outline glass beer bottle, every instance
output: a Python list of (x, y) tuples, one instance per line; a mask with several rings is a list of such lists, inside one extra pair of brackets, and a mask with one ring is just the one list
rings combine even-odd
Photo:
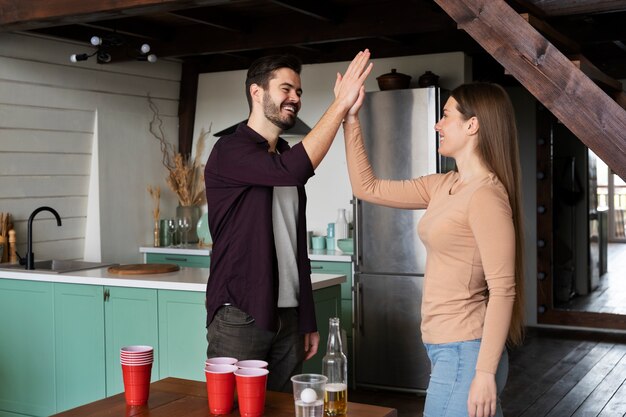
[(324, 405), (324, 414), (328, 417), (346, 416), (347, 408), (347, 359), (342, 350), (342, 346), (340, 322), (339, 318), (334, 317), (329, 319), (329, 334), (326, 354), (323, 358), (322, 363), (322, 374), (328, 378), (328, 380), (325, 386)]

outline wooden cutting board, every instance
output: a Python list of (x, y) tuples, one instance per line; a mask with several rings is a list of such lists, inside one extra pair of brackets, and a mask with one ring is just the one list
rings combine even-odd
[(179, 265), (173, 264), (145, 263), (147, 264), (132, 264), (120, 265), (112, 266), (108, 268), (108, 272), (121, 275), (135, 275), (156, 274), (174, 272), (180, 269)]

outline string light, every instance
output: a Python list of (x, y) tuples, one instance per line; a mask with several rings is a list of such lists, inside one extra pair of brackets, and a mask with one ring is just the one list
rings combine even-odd
[[(70, 61), (74, 63), (85, 61), (94, 56), (99, 64), (103, 64), (111, 62), (112, 58), (110, 51), (111, 49), (123, 46), (127, 42), (119, 35), (114, 34), (102, 37), (96, 36), (92, 36), (90, 40), (91, 45), (97, 48), (93, 53), (86, 53), (72, 54), (70, 57)], [(132, 57), (137, 60), (153, 63), (157, 62), (157, 56), (153, 53), (149, 53), (151, 49), (150, 45), (144, 42)]]

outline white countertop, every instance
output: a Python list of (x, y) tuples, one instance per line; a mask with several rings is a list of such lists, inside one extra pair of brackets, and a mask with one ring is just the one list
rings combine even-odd
[(309, 259), (315, 261), (324, 261), (347, 262), (352, 262), (352, 254), (347, 254), (339, 250), (312, 249), (309, 249)]
[[(157, 253), (179, 255), (211, 255), (211, 247), (199, 247), (196, 245), (191, 245), (186, 248), (164, 247), (143, 246), (139, 248), (140, 253)], [(352, 255), (344, 253), (339, 250), (314, 250), (313, 249), (309, 250), (309, 260), (318, 261), (352, 262)]]
[[(142, 275), (122, 275), (112, 274), (107, 271), (107, 267), (102, 268), (72, 272), (62, 274), (41, 272), (16, 272), (8, 270), (0, 270), (0, 278), (48, 282), (81, 284), (111, 286), (194, 291), (205, 291), (209, 275), (209, 268), (195, 268), (181, 267), (179, 271), (169, 273)], [(342, 275), (322, 274), (311, 274), (313, 290), (317, 290), (346, 282), (346, 277)]]
[(196, 244), (194, 244), (184, 248), (168, 247), (163, 247), (143, 246), (139, 248), (140, 253), (159, 253), (164, 254), (187, 255), (196, 255), (205, 256), (211, 254), (211, 246), (206, 246), (200, 247)]

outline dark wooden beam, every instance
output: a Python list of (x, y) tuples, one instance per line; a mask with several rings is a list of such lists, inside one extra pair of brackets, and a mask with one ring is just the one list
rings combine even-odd
[(588, 147), (622, 178), (626, 177), (626, 111), (598, 87), (548, 41), (502, 0), (435, 0), (451, 17), (511, 74), (532, 94), (557, 117)]
[(311, 27), (312, 18), (302, 15), (296, 15), (287, 19), (280, 17), (259, 21), (246, 33), (224, 32), (196, 26), (178, 32), (174, 40), (160, 45), (160, 53), (164, 56), (182, 57), (207, 54), (225, 53), (299, 45), (310, 45), (318, 43), (348, 41), (356, 39), (430, 32), (454, 27), (454, 22), (443, 13), (436, 11), (427, 11), (414, 7), (382, 7), (378, 4), (366, 4), (355, 9), (343, 21), (336, 23), (316, 21), (315, 30), (304, 30)]
[(323, 21), (329, 22), (338, 20), (343, 13), (337, 10), (335, 5), (329, 7), (328, 3), (321, 1), (290, 0), (289, 0), (270, 0), (273, 3), (297, 12)]
[(613, 11), (626, 10), (626, 1), (622, 0), (538, 0), (524, 0), (542, 10), (545, 14), (554, 16), (590, 13), (610, 12)]
[(232, 16), (222, 10), (218, 13), (215, 12), (211, 9), (190, 9), (188, 10), (179, 10), (174, 12), (170, 12), (169, 14), (185, 20), (231, 32), (245, 32), (245, 29), (249, 24), (239, 16)]
[(575, 42), (565, 36), (544, 21), (528, 13), (522, 13), (521, 16), (532, 26), (545, 36), (556, 46), (561, 50), (564, 50), (570, 53), (580, 53), (580, 46)]
[(111, 18), (134, 16), (149, 13), (165, 12), (190, 7), (195, 7), (231, 3), (243, 0), (100, 0), (96, 1), (74, 0), (0, 0), (0, 31), (28, 30), (42, 27), (88, 22)]
[(569, 57), (572, 62), (578, 68), (592, 80), (598, 84), (602, 88), (611, 92), (621, 92), (623, 89), (621, 82), (610, 77), (605, 74), (596, 67), (587, 59), (581, 55), (573, 55)]
[(181, 77), (179, 96), (179, 108), (178, 112), (179, 120), (179, 152), (184, 155), (191, 155), (193, 140), (193, 133), (195, 118), (197, 99), (198, 75), (198, 66), (194, 63), (183, 63)]

